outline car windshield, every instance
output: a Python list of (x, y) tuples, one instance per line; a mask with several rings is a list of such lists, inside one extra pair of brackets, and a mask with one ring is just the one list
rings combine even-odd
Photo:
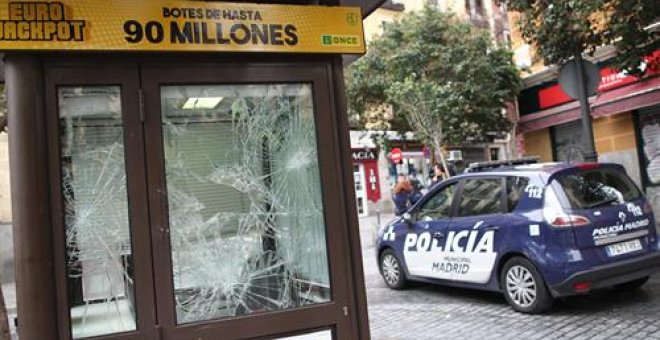
[(570, 204), (570, 208), (577, 209), (586, 209), (620, 203), (633, 201), (641, 197), (641, 193), (629, 177), (623, 172), (610, 169), (595, 169), (572, 174), (560, 176), (557, 180), (565, 193)]

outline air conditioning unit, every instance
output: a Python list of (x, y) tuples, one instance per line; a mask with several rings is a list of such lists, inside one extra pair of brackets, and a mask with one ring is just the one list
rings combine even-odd
[(450, 150), (449, 153), (448, 160), (451, 161), (461, 160), (463, 159), (461, 150)]

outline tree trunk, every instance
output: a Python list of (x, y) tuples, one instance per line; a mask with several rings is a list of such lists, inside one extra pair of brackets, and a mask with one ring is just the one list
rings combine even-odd
[(10, 331), (8, 320), (8, 315), (5, 303), (3, 291), (0, 285), (0, 340), (11, 340), (11, 336)]
[(441, 162), (441, 166), (443, 167), (444, 171), (444, 175), (447, 178), (451, 177), (447, 164), (442, 151), (442, 147), (441, 138), (434, 138), (434, 147), (439, 157)]

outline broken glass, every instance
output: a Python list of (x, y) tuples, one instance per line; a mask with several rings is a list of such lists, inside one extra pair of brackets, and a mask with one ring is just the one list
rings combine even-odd
[(133, 280), (124, 153), (121, 101), (121, 89), (116, 86), (96, 86), (92, 87), (62, 87), (58, 89), (62, 178), (67, 256), (67, 276), (72, 338), (80, 338), (136, 330), (136, 320), (133, 296)]
[(161, 88), (162, 124), (166, 173), (175, 303), (178, 324), (300, 307), (330, 301), (331, 293), (326, 245), (326, 238), (317, 150), (312, 91), (310, 84), (273, 84), (267, 85), (165, 86)]

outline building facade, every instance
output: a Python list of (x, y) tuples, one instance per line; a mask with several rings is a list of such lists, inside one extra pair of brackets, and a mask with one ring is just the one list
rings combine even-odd
[[(622, 164), (630, 176), (646, 193), (656, 214), (660, 214), (660, 181), (657, 175), (657, 158), (660, 154), (656, 145), (660, 139), (660, 50), (645, 58), (645, 74), (641, 77), (629, 76), (611, 66), (609, 62), (614, 55), (614, 49), (608, 46), (600, 49), (590, 59), (598, 68), (599, 82), (596, 94), (589, 99), (595, 148), (600, 162), (612, 162)], [(515, 27), (516, 13), (511, 13), (511, 25), (513, 29), (513, 47), (517, 65), (525, 69), (523, 77), (525, 87), (519, 96), (517, 103), (518, 111), (516, 145), (520, 155), (539, 156), (541, 161), (562, 161), (575, 162), (584, 161), (579, 103), (568, 96), (558, 84), (559, 67), (555, 65), (545, 65), (534, 57), (534, 48), (525, 44)]]

